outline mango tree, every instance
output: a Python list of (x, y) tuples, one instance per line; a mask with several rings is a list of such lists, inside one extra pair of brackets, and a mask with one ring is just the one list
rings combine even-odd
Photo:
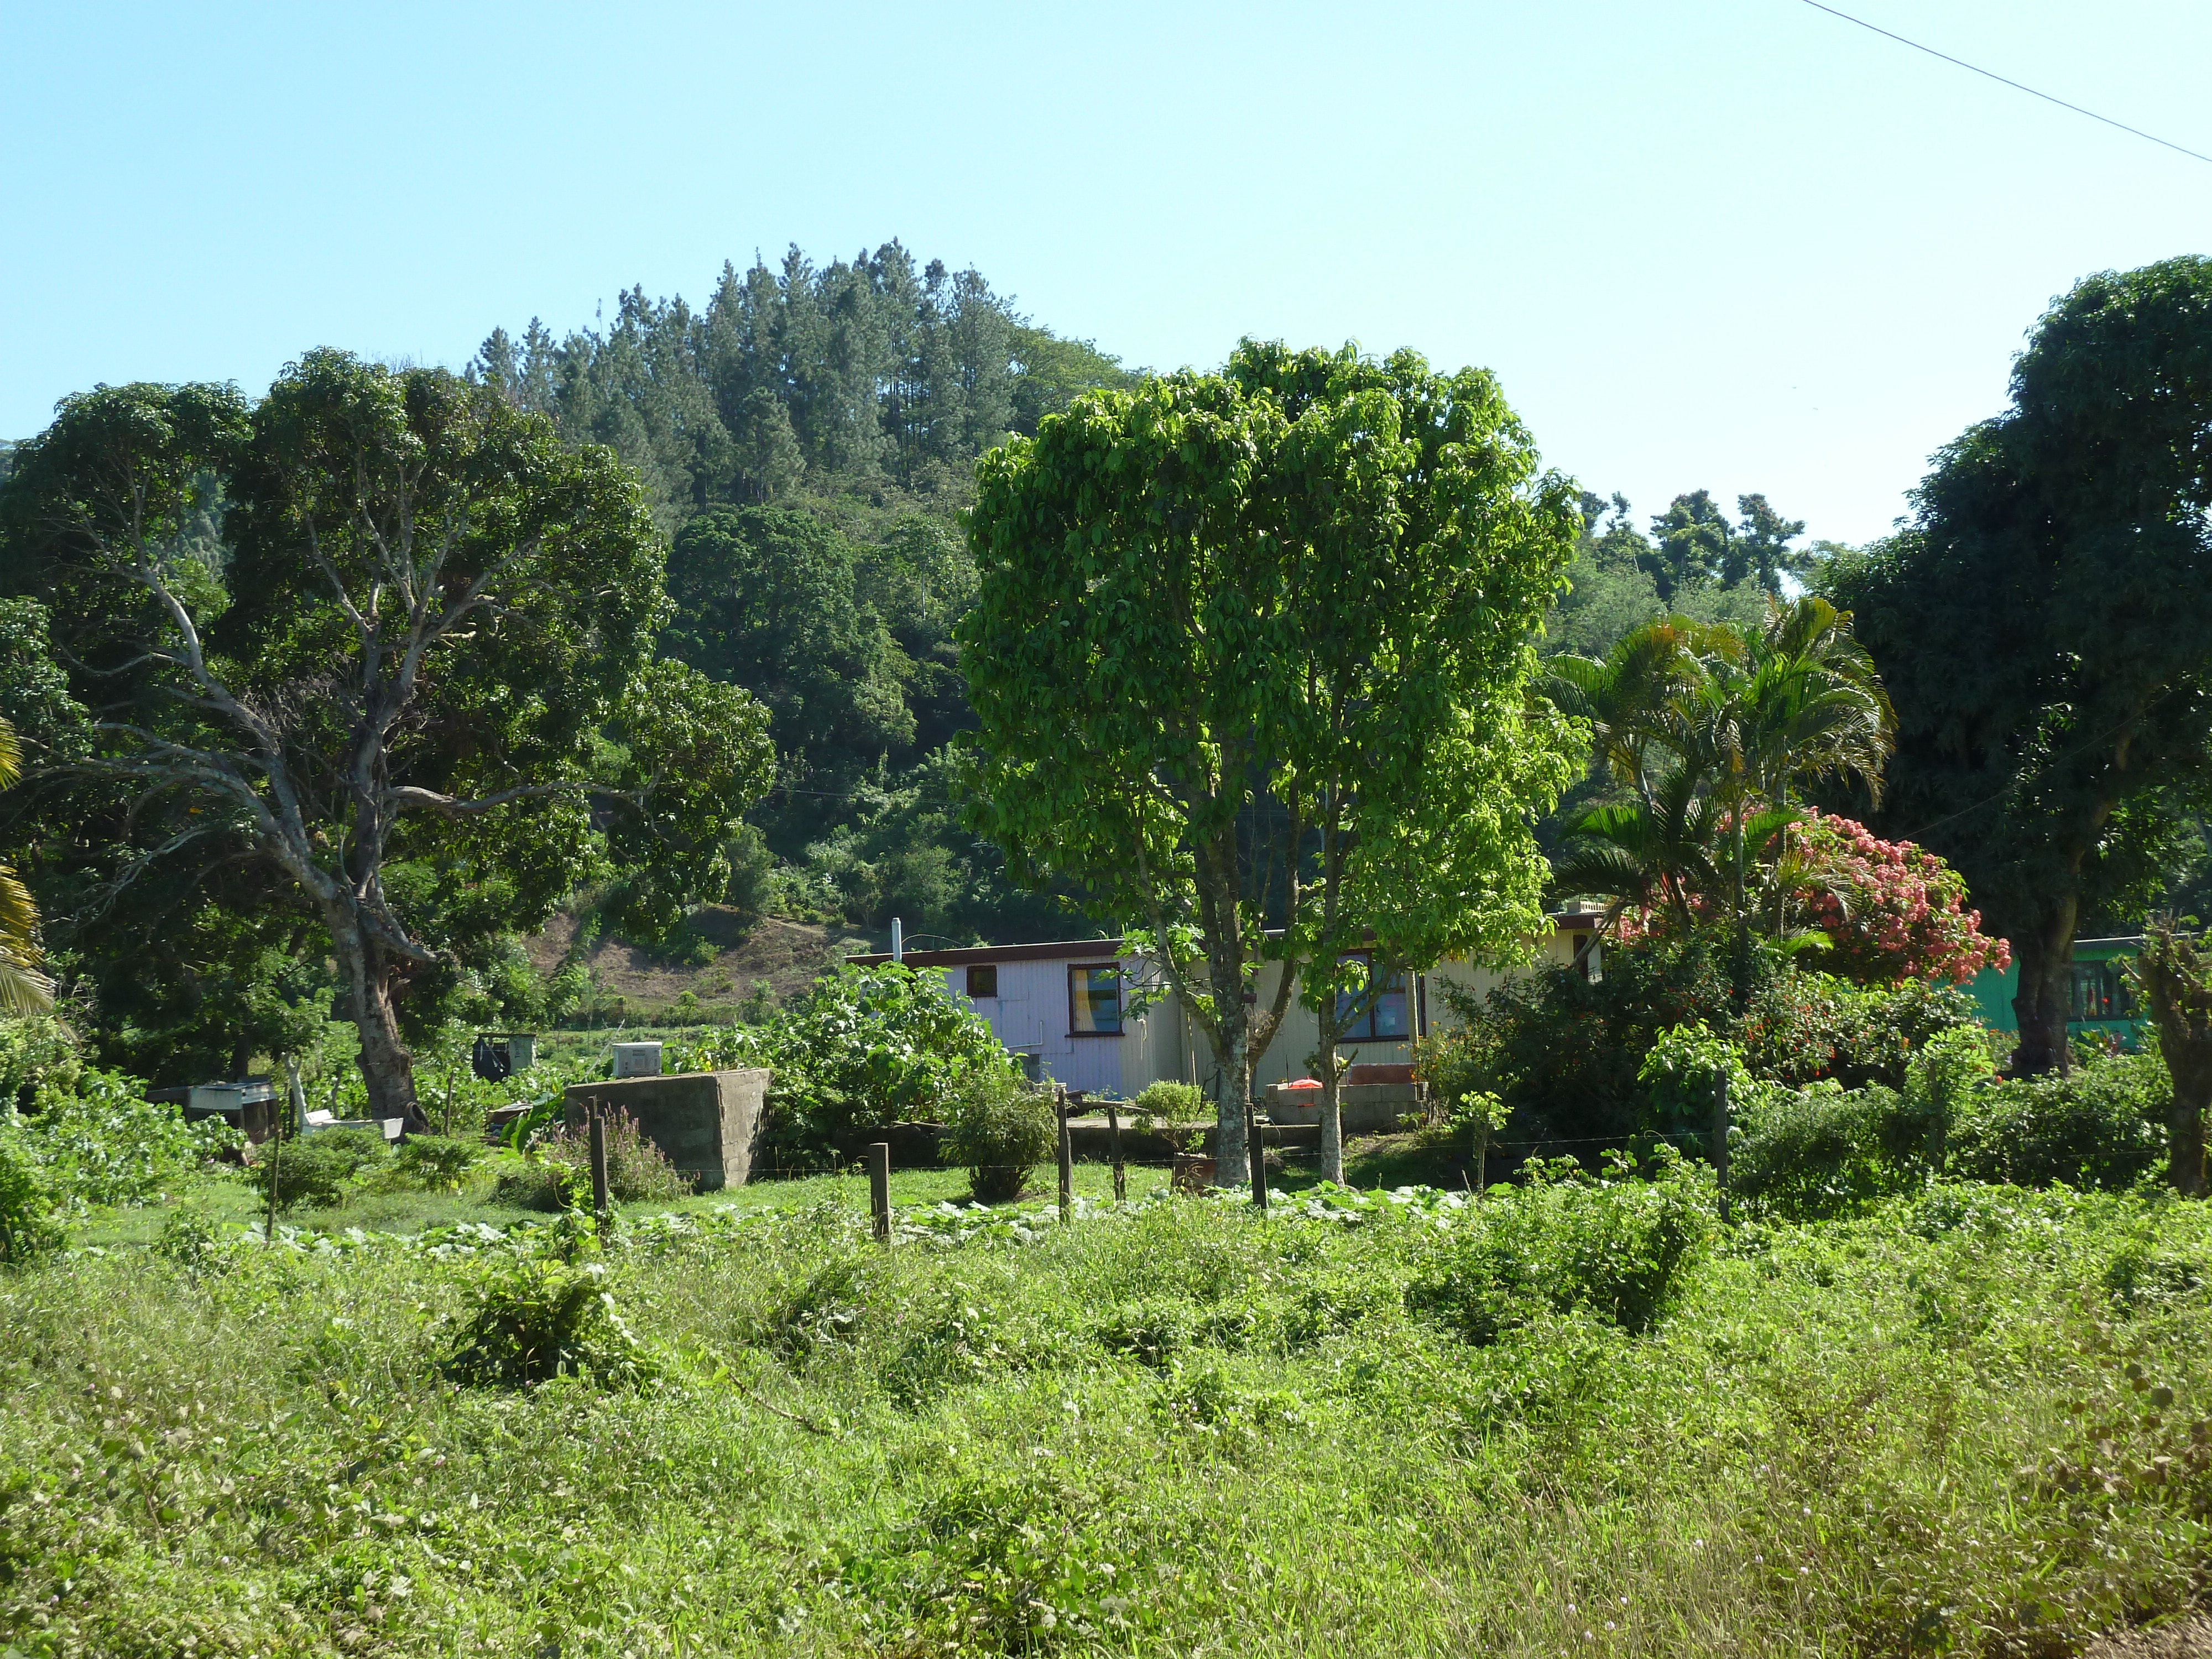
[(1994, 930), (2009, 939), (2020, 965), (2014, 1070), (2027, 1074), (2065, 1067), (2072, 946), (2085, 915), (2141, 913), (2158, 889), (2159, 867), (2186, 798), (2212, 769), (2212, 258), (2189, 257), (2084, 279), (2040, 321), (2013, 369), (2010, 408), (1968, 430), (1939, 455), (1905, 529), (1864, 560), (1844, 562), (1831, 579), (1837, 599), (1850, 606), (1895, 704), (1898, 740), (1878, 831), (1925, 843), (1960, 868)]
[(442, 959), (386, 878), (403, 861), (501, 893), (504, 926), (531, 927), (582, 878), (626, 866), (643, 872), (637, 902), (665, 921), (724, 876), (721, 847), (738, 813), (764, 788), (773, 760), (763, 710), (746, 696), (653, 653), (665, 614), (662, 547), (635, 477), (605, 449), (564, 447), (547, 422), (441, 371), (392, 371), (322, 350), (290, 367), (258, 404), (228, 386), (131, 385), (67, 398), (50, 429), (21, 447), (0, 504), (9, 541), (11, 584), (46, 601), (55, 653), (84, 712), (82, 750), (48, 757), (49, 772), (131, 795), (134, 809), (178, 814), (162, 854), (197, 842), (264, 874), (265, 902), (305, 908), (327, 931), (374, 1113), (421, 1123), (397, 1006)]
[[(1249, 1175), (1243, 1115), (1253, 1070), (1287, 1012), (1301, 957), (1324, 955), (1315, 997), (1334, 1015), (1340, 946), (1382, 922), (1385, 951), (1486, 935), (1533, 902), (1536, 866), (1526, 845), (1528, 807), (1558, 786), (1539, 740), (1532, 765), (1492, 767), (1474, 834), (1510, 828), (1473, 863), (1453, 864), (1451, 812), (1470, 792), (1427, 775), (1474, 777), (1453, 744), (1492, 756), (1522, 741), (1528, 641), (1571, 551), (1576, 507), (1567, 483), (1540, 470), (1533, 446), (1486, 372), (1436, 376), (1412, 353), (1375, 365), (1346, 353), (1295, 355), (1246, 342), (1221, 376), (1182, 374), (1090, 397), (982, 459), (971, 525), (980, 592), (963, 629), (963, 661), (980, 725), (971, 742), (975, 825), (1005, 848), (1017, 878), (1072, 878), (1102, 917), (1134, 919), (1213, 1054), (1219, 1178), (1235, 1183)], [(1256, 1004), (1256, 972), (1270, 958), (1285, 962), (1267, 1007)], [(1395, 910), (1374, 895), (1390, 878), (1417, 883)], [(1493, 906), (1480, 927), (1460, 912)]]

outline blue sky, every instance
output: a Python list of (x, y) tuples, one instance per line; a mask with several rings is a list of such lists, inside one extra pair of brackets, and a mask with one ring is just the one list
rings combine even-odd
[[(0, 35), (0, 435), (35, 432), (61, 394), (103, 380), (225, 379), (258, 391), (288, 359), (318, 343), (459, 365), (495, 323), (582, 326), (622, 287), (702, 296), (722, 263), (799, 244), (819, 258), (899, 238), (919, 256), (976, 266), (1036, 319), (1152, 367), (1217, 364), (1240, 334), (1393, 349), (1494, 368), (1552, 463), (1651, 514), (1678, 489), (1762, 490), (1817, 535), (1859, 541), (1887, 528), (1934, 448), (2002, 404), (2010, 357), (2039, 313), (2081, 274), (2212, 247), (2212, 168), (1981, 80), (1790, 0), (1431, 6), (1035, 6), (107, 5), (17, 6)], [(2211, 155), (2212, 8), (2198, 3), (1844, 0), (1844, 9)]]

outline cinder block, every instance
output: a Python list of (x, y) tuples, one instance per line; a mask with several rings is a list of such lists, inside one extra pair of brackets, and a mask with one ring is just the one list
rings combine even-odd
[(764, 1068), (636, 1078), (574, 1085), (564, 1091), (565, 1117), (571, 1127), (583, 1122), (586, 1104), (592, 1102), (635, 1118), (643, 1136), (660, 1149), (678, 1170), (692, 1177), (701, 1191), (744, 1185), (750, 1176), (753, 1146), (771, 1073)]

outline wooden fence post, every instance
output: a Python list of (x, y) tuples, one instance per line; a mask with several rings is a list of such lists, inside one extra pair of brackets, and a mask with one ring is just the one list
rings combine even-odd
[(1109, 1140), (1112, 1165), (1114, 1196), (1117, 1203), (1126, 1200), (1126, 1181), (1117, 1103), (1109, 1094), (1105, 1102), (1109, 1130)]
[(1715, 1078), (1712, 1138), (1712, 1159), (1716, 1171), (1720, 1216), (1724, 1224), (1730, 1219), (1730, 1203), (1729, 1188), (1729, 1151), (1728, 1141), (1729, 1116), (1727, 1076), (1722, 1073)]
[(610, 1201), (605, 1120), (601, 1104), (595, 1100), (590, 1103), (588, 1120), (589, 1158), (595, 1221), (604, 1225), (610, 1213)]
[(1073, 1203), (1073, 1171), (1072, 1143), (1065, 1088), (1056, 1086), (1054, 1104), (1057, 1127), (1058, 1201), (1060, 1213), (1063, 1222), (1070, 1218)]
[(869, 1144), (865, 1150), (870, 1183), (870, 1199), (874, 1237), (878, 1243), (890, 1243), (891, 1236), (889, 1186), (890, 1146), (887, 1141)]

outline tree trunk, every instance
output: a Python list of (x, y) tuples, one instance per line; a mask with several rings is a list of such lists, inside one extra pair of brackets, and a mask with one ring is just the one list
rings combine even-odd
[(1249, 1116), (1249, 1021), (1242, 1016), (1241, 1006), (1232, 1023), (1225, 1022), (1223, 1048), (1216, 1073), (1217, 1099), (1216, 1185), (1235, 1188), (1249, 1182), (1249, 1170), (1247, 1123)]
[(1322, 1085), (1319, 1163), (1321, 1179), (1341, 1184), (1344, 1179), (1343, 1144), (1340, 1103), (1340, 1078), (1344, 1069), (1337, 1052), (1340, 1029), (1332, 997), (1328, 1009), (1317, 1012), (1320, 1040), (1314, 1057)]
[(2167, 1058), (2174, 1085), (2174, 1098), (2169, 1116), (2170, 1179), (2182, 1195), (2201, 1199), (2209, 1195), (2204, 1119), (2208, 1103), (2212, 1103), (2212, 1055), (2197, 1054), (2189, 1070), (2189, 1087), (2184, 1087), (2184, 1067), (2169, 1051)]
[(2073, 949), (2078, 918), (2078, 901), (2069, 894), (2041, 916), (2014, 943), (2020, 969), (2019, 989), (2014, 1002), (2019, 1036), (2010, 1067), (2014, 1075), (2022, 1077), (2070, 1069), (2070, 1056), (2067, 1032)]
[(429, 1127), (418, 1106), (412, 1071), (412, 1055), (399, 1033), (392, 994), (394, 976), (384, 954), (355, 917), (348, 915), (330, 921), (349, 1016), (356, 1028), (360, 1042), (359, 1063), (368, 1088), (370, 1115), (380, 1119), (401, 1118), (409, 1134), (427, 1133)]
[(2182, 1195), (2201, 1199), (2208, 1195), (2204, 1119), (2208, 1103), (2212, 1103), (2212, 973), (2195, 942), (2178, 936), (2169, 923), (2154, 919), (2133, 969), (2136, 985), (2148, 1003), (2159, 1035), (2160, 1051), (2172, 1085), (2173, 1099), (2169, 1112), (2169, 1178)]

